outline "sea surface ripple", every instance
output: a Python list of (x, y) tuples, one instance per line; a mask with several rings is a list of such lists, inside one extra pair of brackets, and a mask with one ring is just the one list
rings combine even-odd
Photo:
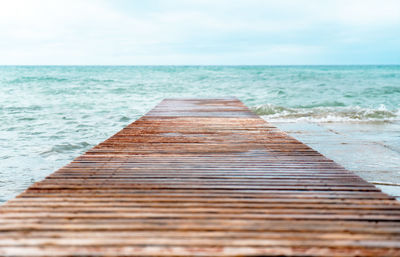
[[(346, 123), (357, 122), (364, 123), (379, 122), (390, 125), (400, 121), (400, 66), (0, 66), (0, 202), (8, 199), (20, 192), (33, 182), (41, 179), (88, 149), (109, 137), (145, 113), (165, 97), (209, 97), (236, 96), (257, 113), (269, 121), (284, 122), (302, 121), (322, 123), (339, 122)], [(396, 150), (398, 137), (377, 134), (375, 140), (381, 143), (381, 138), (395, 142), (391, 147)]]

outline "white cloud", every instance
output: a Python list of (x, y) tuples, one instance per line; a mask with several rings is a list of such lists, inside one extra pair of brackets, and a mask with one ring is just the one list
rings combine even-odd
[(239, 1), (215, 0), (189, 1), (178, 0), (145, 2), (145, 6), (140, 1), (73, 0), (0, 0), (0, 64), (160, 64), (202, 63), (209, 62), (233, 64), (259, 62), (263, 60), (285, 61), (295, 63), (300, 57), (305, 62), (320, 61), (322, 56), (332, 48), (342, 45), (355, 45), (370, 40), (374, 32), (390, 41), (398, 41), (400, 24), (400, 1), (393, 0), (335, 1), (306, 0), (298, 1), (243, 0)]
[(396, 0), (383, 0), (379, 1), (373, 0), (354, 0), (352, 1), (341, 1), (330, 9), (327, 13), (332, 12), (331, 21), (339, 21), (347, 25), (360, 26), (386, 26), (399, 25), (400, 21), (400, 1)]

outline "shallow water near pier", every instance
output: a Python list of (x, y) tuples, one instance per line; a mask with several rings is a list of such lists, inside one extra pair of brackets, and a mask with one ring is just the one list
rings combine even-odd
[(400, 171), (399, 167), (400, 163), (400, 122), (392, 123), (375, 122), (363, 123), (314, 123), (308, 122), (282, 123), (272, 122), (272, 124), (326, 156), (340, 164), (344, 167), (354, 172), (366, 180), (374, 184), (383, 191), (400, 199)]
[(92, 147), (106, 139), (144, 114), (165, 97), (211, 97), (236, 96), (254, 111), (283, 130), (376, 185), (389, 194), (399, 196), (400, 166), (400, 66), (167, 66), (2, 66), (0, 72), (0, 202), (4, 202), (18, 194), (34, 182), (40, 180)]

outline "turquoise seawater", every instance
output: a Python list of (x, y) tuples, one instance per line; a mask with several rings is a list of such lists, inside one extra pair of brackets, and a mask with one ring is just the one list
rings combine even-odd
[[(378, 172), (391, 170), (390, 177), (396, 177), (400, 171), (396, 157), (400, 150), (400, 66), (129, 66), (1, 66), (0, 74), (0, 201), (5, 201), (23, 190), (33, 182), (41, 179), (96, 144), (104, 140), (145, 113), (165, 97), (210, 97), (235, 96), (267, 120), (274, 123), (323, 152), (325, 146), (314, 142), (322, 142), (327, 136), (314, 126), (352, 138), (361, 138), (356, 142), (374, 142), (391, 152), (379, 153), (379, 166), (369, 169)], [(335, 152), (332, 147), (325, 151), (328, 157), (335, 159)], [(351, 169), (351, 159), (342, 164)], [(356, 122), (358, 129), (352, 130), (342, 128), (354, 128)], [(338, 124), (341, 129), (329, 127)], [(390, 163), (390, 168), (384, 168)]]

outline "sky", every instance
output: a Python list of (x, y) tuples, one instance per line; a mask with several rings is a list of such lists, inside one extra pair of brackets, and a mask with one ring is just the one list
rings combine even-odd
[(255, 65), (382, 64), (400, 64), (400, 0), (264, 0), (145, 0), (0, 0), (0, 65)]

